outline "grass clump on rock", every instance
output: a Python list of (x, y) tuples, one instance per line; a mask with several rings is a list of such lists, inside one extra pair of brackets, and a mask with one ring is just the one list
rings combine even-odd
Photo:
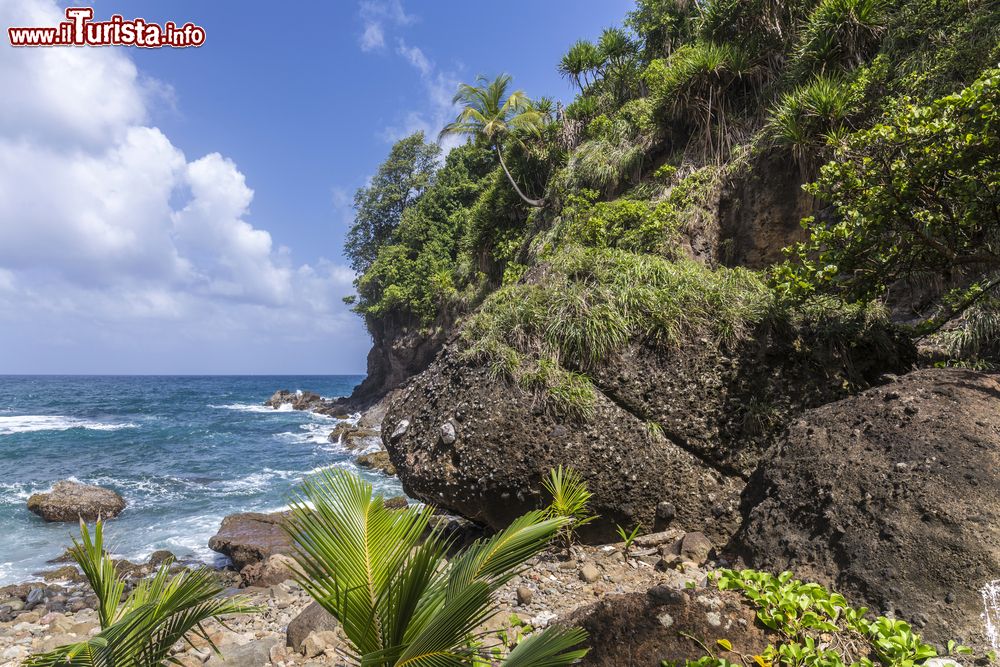
[(663, 346), (676, 346), (689, 337), (707, 337), (720, 344), (731, 344), (745, 336), (773, 305), (773, 297), (756, 273), (742, 269), (712, 270), (697, 262), (685, 260), (672, 262), (659, 257), (618, 250), (571, 247), (556, 253), (545, 267), (529, 281), (507, 286), (493, 294), (466, 325), (463, 334), (469, 356), (488, 365), (494, 376), (512, 379), (524, 389), (540, 392), (556, 413), (585, 418), (589, 415), (594, 394), (585, 372), (637, 340), (647, 340)]

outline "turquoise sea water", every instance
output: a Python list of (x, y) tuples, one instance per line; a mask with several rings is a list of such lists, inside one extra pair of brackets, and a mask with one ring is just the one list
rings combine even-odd
[[(307, 474), (327, 466), (340, 466), (355, 470), (351, 455), (326, 438), (338, 420), (309, 413), (263, 407), (263, 403), (276, 389), (307, 390), (329, 397), (347, 395), (363, 376), (129, 376), (0, 376), (0, 584), (23, 581), (49, 566), (46, 561), (62, 553), (77, 527), (67, 524), (48, 524), (25, 509), (29, 494), (49, 488), (56, 480), (70, 478), (115, 489), (125, 497), (129, 507), (107, 526), (108, 539), (115, 554), (137, 561), (157, 549), (169, 549), (179, 557), (218, 562), (206, 544), (226, 514), (242, 511), (272, 511), (285, 507), (290, 490)], [(389, 496), (402, 493), (397, 480), (365, 472), (365, 476)]]

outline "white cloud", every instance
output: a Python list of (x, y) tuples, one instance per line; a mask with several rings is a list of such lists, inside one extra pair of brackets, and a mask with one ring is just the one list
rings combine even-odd
[(359, 38), (359, 45), (363, 51), (368, 52), (380, 50), (385, 47), (385, 40), (386, 28), (404, 26), (412, 22), (414, 17), (407, 14), (402, 5), (401, 0), (362, 0), (359, 4), (359, 13), (363, 26), (363, 30)]
[(419, 71), (424, 78), (430, 76), (433, 70), (433, 66), (420, 48), (407, 46), (404, 40), (399, 38), (397, 52), (405, 57), (413, 67)]
[[(326, 260), (295, 266), (289, 249), (276, 245), (270, 233), (247, 222), (254, 194), (234, 162), (215, 152), (192, 161), (149, 121), (150, 105), (172, 95), (169, 86), (144, 79), (124, 50), (91, 48), (16, 49), (0, 42), (0, 84), (5, 92), (0, 109), (0, 323), (0, 348), (11, 339), (49, 336), (52, 343), (89, 335), (118, 345), (148, 338), (234, 341), (244, 335), (267, 341), (321, 340), (346, 331), (357, 338), (361, 327), (340, 301), (351, 290), (352, 272)], [(54, 0), (4, 0), (0, 5), (0, 25), (55, 25), (62, 15)]]
[(380, 23), (374, 22), (370, 22), (365, 24), (364, 30), (360, 38), (361, 49), (366, 52), (377, 50), (383, 48), (385, 44), (384, 31)]
[[(396, 37), (396, 53), (417, 71), (426, 96), (424, 107), (403, 113), (396, 122), (384, 128), (378, 135), (385, 141), (393, 142), (419, 131), (424, 133), (427, 139), (436, 140), (441, 129), (454, 118), (457, 111), (452, 99), (459, 82), (453, 73), (440, 70), (420, 47), (409, 44), (401, 37)], [(361, 0), (358, 11), (365, 28), (359, 40), (362, 50), (367, 52), (385, 49), (387, 27), (400, 28), (416, 21), (416, 17), (407, 13), (399, 0)], [(445, 152), (462, 142), (462, 137), (446, 137), (441, 142)]]

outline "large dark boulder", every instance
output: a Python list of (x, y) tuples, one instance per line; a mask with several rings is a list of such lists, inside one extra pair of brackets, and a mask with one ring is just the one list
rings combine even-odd
[(126, 503), (122, 496), (112, 490), (101, 487), (66, 480), (55, 483), (51, 491), (33, 494), (27, 501), (27, 506), (30, 511), (50, 522), (94, 521), (99, 518), (106, 519), (115, 517), (125, 509)]
[(212, 550), (223, 554), (231, 559), (235, 568), (241, 570), (248, 566), (265, 561), (274, 554), (290, 555), (293, 551), (292, 542), (283, 525), (288, 513), (284, 511), (270, 514), (258, 513), (242, 513), (230, 515), (224, 518), (217, 534), (210, 538), (208, 545)]
[(583, 475), (593, 495), (591, 507), (601, 518), (583, 529), (585, 540), (614, 540), (616, 524), (659, 529), (669, 524), (688, 531), (702, 531), (716, 543), (725, 543), (740, 524), (740, 495), (748, 478), (785, 424), (805, 409), (844, 397), (851, 386), (871, 386), (887, 371), (909, 369), (911, 348), (883, 328), (849, 340), (824, 340), (809, 324), (779, 327), (763, 323), (747, 340), (731, 349), (721, 349), (706, 339), (695, 338), (669, 349), (638, 341), (586, 371), (596, 390), (593, 416), (584, 422), (553, 415), (538, 398), (465, 358), (460, 341), (447, 345), (437, 360), (390, 399), (382, 431), (383, 441), (408, 495), (494, 528), (504, 527), (516, 516), (547, 503), (541, 480), (558, 464), (571, 465)]
[(880, 611), (891, 611), (914, 622), (926, 637), (941, 643), (953, 638), (981, 648), (985, 645), (981, 588), (1000, 577), (1000, 383), (997, 376), (963, 370), (925, 369), (908, 374), (896, 382), (811, 411), (791, 425), (777, 453), (754, 475), (744, 502), (751, 508), (746, 524), (733, 542), (752, 566), (773, 571), (792, 569), (801, 577), (819, 580)]

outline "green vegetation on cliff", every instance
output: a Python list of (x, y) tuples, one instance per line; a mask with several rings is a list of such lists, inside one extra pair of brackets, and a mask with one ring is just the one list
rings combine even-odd
[[(445, 131), (469, 134), (470, 142), (452, 151), (427, 179), (419, 157), (409, 159), (414, 179), (401, 213), (379, 229), (376, 257), (366, 266), (368, 245), (347, 249), (360, 267), (357, 310), (369, 318), (390, 318), (408, 328), (450, 327), (469, 315), (462, 334), (469, 354), (526, 388), (542, 389), (559, 411), (584, 416), (592, 388), (586, 375), (591, 366), (635, 340), (667, 344), (693, 334), (730, 344), (765, 320), (817, 320), (842, 335), (865, 335), (887, 323), (884, 303), (920, 337), (940, 328), (951, 361), (985, 363), (997, 358), (1000, 212), (997, 154), (997, 62), (1000, 57), (1000, 7), (986, 0), (640, 0), (621, 26), (571, 45), (557, 68), (580, 93), (565, 109), (514, 90), (507, 75), (461, 87), (456, 97), (463, 111)], [(775, 258), (788, 245), (785, 264), (727, 268), (736, 247), (749, 243)], [(767, 195), (791, 204), (774, 215), (755, 200), (775, 169), (791, 173), (792, 187)], [(420, 136), (401, 141), (386, 165), (398, 163), (397, 153), (433, 154)], [(366, 224), (383, 199), (358, 194), (359, 224)], [(804, 234), (791, 231), (801, 217)]]

